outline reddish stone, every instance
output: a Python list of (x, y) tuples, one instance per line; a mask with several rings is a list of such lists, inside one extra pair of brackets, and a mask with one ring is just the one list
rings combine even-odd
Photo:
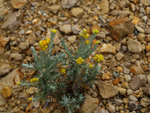
[(110, 24), (110, 31), (112, 35), (112, 36), (115, 40), (119, 40), (119, 39), (124, 37), (132, 33), (133, 33), (134, 29), (134, 25), (133, 25), (132, 21), (127, 18), (119, 18), (115, 19), (111, 21), (110, 20), (109, 26)]

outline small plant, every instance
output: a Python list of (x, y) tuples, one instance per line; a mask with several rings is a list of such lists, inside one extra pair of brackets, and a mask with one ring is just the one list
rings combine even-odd
[(90, 87), (93, 83), (93, 81), (100, 70), (98, 63), (104, 60), (104, 59), (103, 55), (99, 55), (97, 54), (95, 55), (93, 65), (91, 63), (87, 63), (86, 60), (97, 47), (99, 42), (97, 40), (95, 44), (92, 43), (96, 35), (99, 31), (97, 29), (93, 30), (93, 33), (91, 38), (89, 38), (89, 33), (88, 35), (87, 30), (83, 30), (83, 31), (80, 35), (80, 41), (78, 41), (78, 45), (77, 50), (69, 50), (64, 40), (60, 40), (66, 52), (62, 53), (54, 54), (52, 51), (53, 44), (53, 40), (55, 36), (56, 31), (57, 30), (53, 29), (51, 30), (52, 36), (51, 34), (51, 39), (46, 39), (39, 42), (40, 48), (41, 46), (42, 51), (40, 51), (38, 56), (34, 48), (35, 47), (31, 47), (32, 53), (34, 57), (34, 63), (32, 64), (23, 64), (23, 66), (27, 68), (31, 68), (37, 71), (38, 72), (36, 76), (28, 81), (17, 82), (18, 85), (31, 87), (32, 86), (36, 87), (40, 90), (36, 93), (35, 98), (29, 100), (31, 100), (48, 99), (50, 95), (51, 96), (55, 97), (63, 108), (64, 106), (68, 112), (69, 113), (74, 113), (78, 108), (79, 110), (80, 106), (84, 100), (84, 91)]

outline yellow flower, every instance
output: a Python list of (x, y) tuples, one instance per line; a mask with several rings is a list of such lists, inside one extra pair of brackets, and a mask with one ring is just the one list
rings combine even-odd
[(91, 63), (89, 66), (90, 69), (94, 67), (93, 66)]
[(96, 54), (94, 58), (97, 62), (103, 61), (104, 59), (104, 57), (105, 56), (101, 55)]
[(66, 73), (66, 69), (63, 68), (59, 71), (64, 74)]
[(90, 44), (88, 43), (91, 41), (87, 40), (85, 42), (86, 44)]
[(98, 29), (94, 29), (93, 31), (92, 29), (92, 33), (97, 34), (99, 33), (99, 30)]
[(30, 101), (32, 101), (32, 97), (31, 97), (27, 99)]
[(84, 63), (84, 59), (81, 58), (83, 57), (78, 57), (80, 58), (76, 59), (77, 64), (82, 65), (80, 64)]
[(33, 83), (34, 83), (33, 79), (31, 79), (30, 82)]
[(55, 34), (56, 34), (57, 30), (56, 29), (52, 29), (51, 32)]
[(99, 43), (99, 41), (96, 41), (97, 46)]
[(83, 31), (83, 34), (87, 34), (87, 30), (85, 28)]
[(19, 85), (22, 84), (20, 82), (16, 82), (18, 86)]
[(39, 80), (39, 78), (35, 78), (35, 82), (38, 82)]
[(43, 51), (48, 48), (48, 44), (50, 43), (50, 39), (48, 38), (45, 40), (41, 40), (39, 43), (40, 48), (41, 47)]
[(83, 36), (86, 40), (89, 36), (89, 35), (88, 33)]

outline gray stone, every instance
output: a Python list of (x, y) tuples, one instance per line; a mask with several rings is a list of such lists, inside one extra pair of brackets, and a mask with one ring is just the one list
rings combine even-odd
[(116, 87), (112, 86), (112, 85), (102, 81), (97, 81), (99, 82), (96, 82), (97, 87), (98, 85), (99, 92), (102, 97), (102, 98), (106, 99), (116, 96), (118, 93), (118, 91)]
[(121, 99), (114, 99), (115, 105), (120, 106), (123, 102)]
[(132, 90), (136, 90), (145, 85), (146, 83), (146, 79), (145, 75), (141, 74), (138, 75), (132, 79), (130, 86)]
[(11, 68), (9, 64), (2, 64), (0, 67), (0, 76), (4, 75), (10, 72)]
[(137, 101), (138, 100), (135, 96), (131, 95), (129, 97), (130, 102), (131, 101)]
[(132, 111), (137, 110), (139, 108), (139, 104), (137, 102), (133, 101), (129, 101), (129, 110)]
[(143, 50), (142, 49), (141, 43), (136, 40), (131, 39), (127, 42), (128, 48), (128, 50), (131, 52), (135, 53), (139, 53)]

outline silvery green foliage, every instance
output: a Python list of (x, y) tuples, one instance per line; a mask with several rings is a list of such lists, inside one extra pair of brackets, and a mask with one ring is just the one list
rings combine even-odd
[[(35, 99), (33, 100), (45, 99), (49, 99), (49, 96), (52, 96), (56, 98), (59, 102), (61, 106), (66, 108), (65, 109), (69, 112), (67, 113), (75, 113), (77, 109), (79, 109), (84, 100), (84, 92), (86, 88), (91, 86), (92, 84), (93, 86), (93, 81), (98, 73), (99, 73), (101, 68), (98, 65), (98, 63), (95, 63), (94, 67), (90, 69), (88, 63), (84, 62), (84, 63), (80, 65), (76, 63), (76, 58), (77, 60), (80, 56), (84, 59), (88, 58), (91, 53), (98, 47), (92, 43), (95, 37), (95, 34), (93, 34), (89, 44), (85, 44), (85, 39), (81, 36), (79, 43), (78, 41), (78, 46), (77, 50), (69, 50), (68, 46), (66, 45), (64, 40), (60, 40), (64, 48), (65, 52), (63, 53), (59, 53), (55, 54), (52, 52), (53, 48), (53, 41), (55, 34), (52, 33), (51, 38), (51, 40), (48, 49), (44, 51), (40, 51), (38, 55), (36, 51), (33, 46), (31, 49), (34, 59), (34, 63), (30, 64), (22, 64), (23, 67), (30, 69), (34, 69), (37, 73), (35, 77), (39, 78), (39, 81), (34, 83), (30, 83), (29, 81), (23, 81), (21, 82), (21, 86), (29, 86), (27, 87), (33, 86), (38, 88), (38, 92), (35, 95)], [(59, 73), (61, 68), (65, 68), (66, 70), (66, 74)]]

